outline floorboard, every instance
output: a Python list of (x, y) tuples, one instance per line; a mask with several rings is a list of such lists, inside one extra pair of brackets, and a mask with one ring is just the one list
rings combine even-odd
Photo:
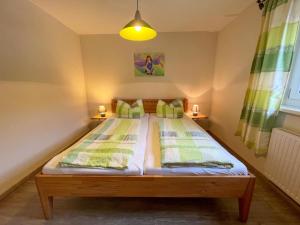
[[(192, 225), (228, 225), (243, 224), (238, 221), (238, 207), (237, 200), (233, 199), (173, 199), (159, 198), (157, 199), (137, 198), (58, 198), (54, 199), (54, 219), (49, 221), (44, 220), (34, 182), (33, 180), (29, 180), (0, 202), (0, 225), (65, 225), (69, 224), (76, 225), (91, 225), (95, 224), (108, 225)], [(274, 191), (262, 180), (258, 178), (256, 184), (253, 201), (247, 225), (300, 225), (300, 212), (294, 207), (293, 207)]]

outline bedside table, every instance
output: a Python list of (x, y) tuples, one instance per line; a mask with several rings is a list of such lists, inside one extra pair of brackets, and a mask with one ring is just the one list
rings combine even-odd
[(110, 117), (107, 115), (104, 117), (99, 116), (101, 115), (96, 115), (89, 118), (93, 121), (90, 125), (91, 128), (94, 128), (99, 125), (107, 119)]
[(103, 117), (99, 115), (96, 115), (90, 118), (93, 120), (97, 120), (102, 122), (106, 120), (108, 117), (107, 115)]
[(204, 129), (207, 130), (209, 129), (209, 123), (208, 116), (203, 114), (199, 114), (196, 116), (190, 115), (192, 114), (187, 114), (188, 116), (189, 117), (194, 121), (200, 126)]
[(90, 118), (90, 119), (98, 122), (98, 124), (102, 123), (103, 122), (110, 117), (107, 115), (103, 117), (100, 116), (100, 115), (96, 115)]

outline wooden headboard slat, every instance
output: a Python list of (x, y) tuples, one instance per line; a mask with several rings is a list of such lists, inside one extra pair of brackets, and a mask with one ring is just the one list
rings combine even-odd
[[(156, 111), (156, 106), (158, 102), (159, 99), (141, 99), (143, 100), (143, 104), (145, 113), (155, 113)], [(112, 112), (114, 113), (116, 112), (116, 108), (118, 99), (112, 99), (111, 106)], [(177, 98), (180, 99), (183, 101), (184, 111), (187, 112), (188, 110), (188, 99), (186, 98)], [(138, 99), (126, 99), (118, 98), (126, 102), (131, 105), (133, 103)], [(168, 103), (172, 102), (175, 99), (160, 99)]]

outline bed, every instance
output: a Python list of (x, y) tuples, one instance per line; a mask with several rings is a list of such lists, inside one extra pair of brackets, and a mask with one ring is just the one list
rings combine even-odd
[[(162, 168), (156, 156), (158, 151), (157, 144), (158, 140), (155, 136), (155, 112), (158, 99), (144, 99), (143, 101), (145, 112), (151, 114), (143, 120), (149, 121), (143, 128), (141, 134), (139, 149), (136, 159), (145, 158), (145, 164), (142, 159), (143, 166), (138, 162), (136, 166), (123, 171), (117, 170), (73, 168), (57, 168), (57, 161), (69, 150), (66, 150), (49, 161), (44, 167), (41, 173), (37, 174), (35, 178), (37, 187), (39, 194), (44, 215), (46, 219), (51, 219), (53, 215), (53, 197), (70, 197), (74, 196), (83, 197), (198, 197), (221, 198), (237, 198), (239, 206), (239, 217), (242, 222), (246, 222), (248, 217), (251, 201), (255, 183), (255, 176), (248, 172), (245, 166), (237, 160), (232, 169), (225, 171), (226, 170), (203, 168)], [(115, 112), (117, 100), (113, 98), (112, 103), (112, 111)], [(188, 103), (187, 99), (183, 99), (184, 106), (184, 110), (187, 111)], [(136, 99), (125, 99), (126, 102), (131, 103)], [(163, 99), (167, 102), (171, 102), (174, 99)]]

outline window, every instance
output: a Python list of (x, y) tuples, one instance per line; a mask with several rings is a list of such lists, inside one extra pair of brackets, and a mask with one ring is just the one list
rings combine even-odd
[(293, 61), (293, 63), (289, 81), (288, 85), (286, 90), (285, 97), (283, 104), (283, 108), (290, 107), (288, 108), (293, 108), (297, 111), (300, 111), (300, 38), (299, 36), (298, 41), (295, 53), (295, 58)]

